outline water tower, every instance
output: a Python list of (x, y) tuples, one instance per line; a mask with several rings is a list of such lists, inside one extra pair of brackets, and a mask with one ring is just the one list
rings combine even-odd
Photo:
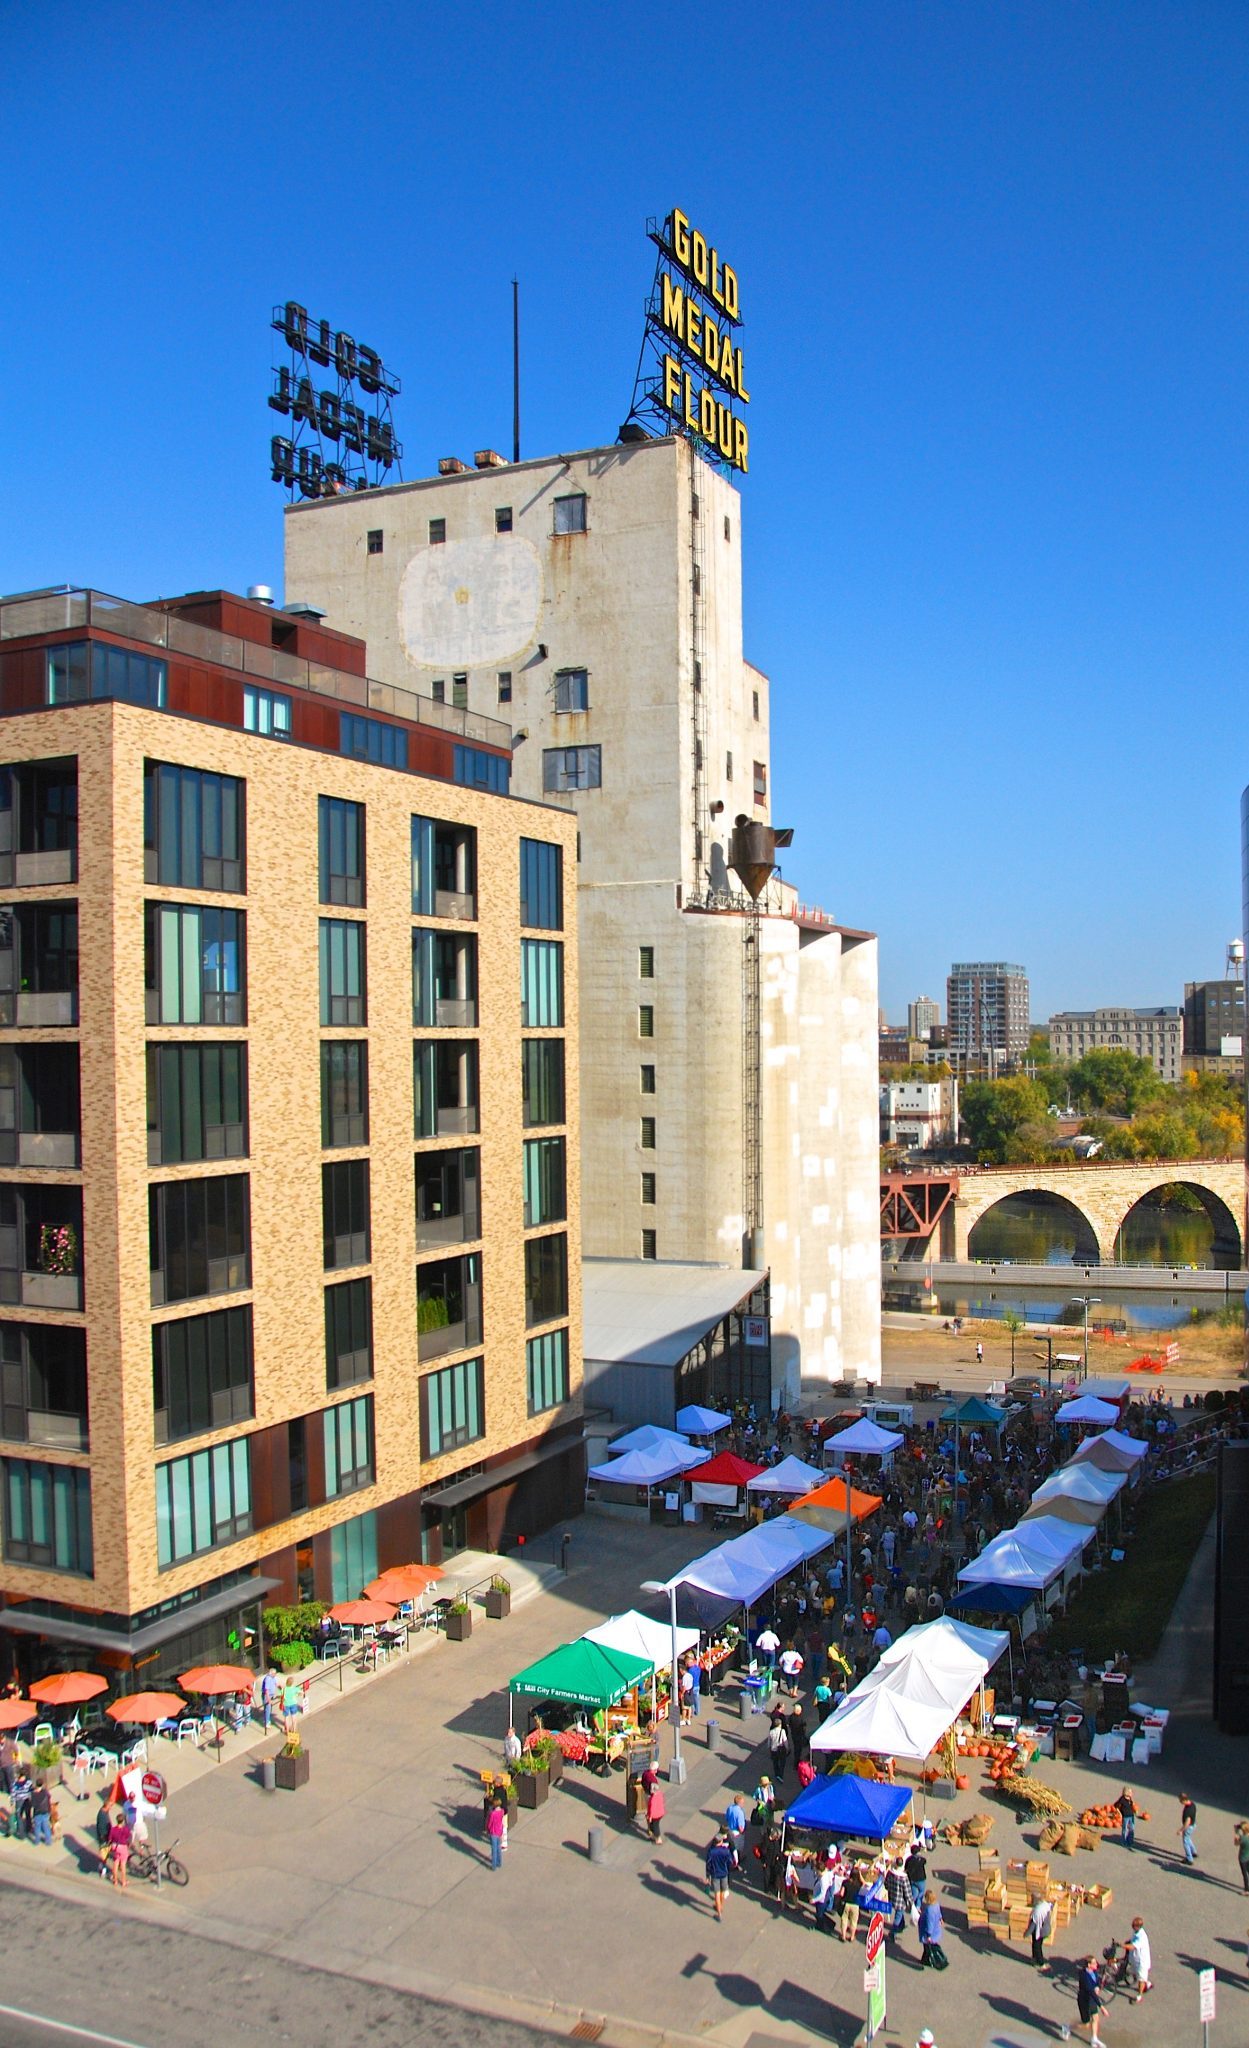
[(1229, 981), (1243, 980), (1245, 976), (1245, 946), (1243, 940), (1237, 938), (1228, 942), (1226, 952), (1225, 979)]

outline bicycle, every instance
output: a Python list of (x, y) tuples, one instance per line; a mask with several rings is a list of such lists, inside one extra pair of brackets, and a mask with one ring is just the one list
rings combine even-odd
[(153, 1882), (166, 1881), (180, 1888), (189, 1884), (189, 1871), (172, 1853), (180, 1838), (175, 1838), (174, 1844), (157, 1850), (146, 1848), (132, 1850), (129, 1860), (129, 1873), (138, 1879), (147, 1879)]

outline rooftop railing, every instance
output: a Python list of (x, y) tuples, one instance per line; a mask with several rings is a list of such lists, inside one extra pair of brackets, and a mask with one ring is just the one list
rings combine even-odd
[(376, 711), (511, 752), (511, 727), (502, 721), (447, 705), (396, 686), (360, 677), (181, 618), (177, 614), (124, 601), (90, 589), (65, 589), (0, 600), (0, 641), (93, 628), (127, 640), (210, 661), (272, 685), (307, 689), (363, 711)]

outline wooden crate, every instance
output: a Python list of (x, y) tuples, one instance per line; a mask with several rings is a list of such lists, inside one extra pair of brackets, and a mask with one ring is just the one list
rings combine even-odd
[(1086, 1902), (1089, 1906), (1102, 1910), (1109, 1908), (1113, 1901), (1113, 1891), (1110, 1886), (1090, 1888), (1086, 1895)]
[(999, 1852), (995, 1849), (980, 1847), (977, 1852), (980, 1871), (997, 1867), (999, 1863)]

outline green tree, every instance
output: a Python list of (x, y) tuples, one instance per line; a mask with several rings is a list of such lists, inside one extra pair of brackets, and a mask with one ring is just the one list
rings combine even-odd
[(1072, 1101), (1083, 1108), (1105, 1110), (1111, 1114), (1131, 1117), (1165, 1092), (1163, 1083), (1150, 1062), (1124, 1049), (1106, 1047), (1093, 1049), (1067, 1069), (1066, 1077)]
[(994, 1164), (1005, 1163), (1010, 1145), (1024, 1125), (1039, 1125), (1045, 1120), (1048, 1103), (1047, 1090), (1041, 1083), (1022, 1076), (1012, 1076), (996, 1082), (968, 1082), (962, 1091), (960, 1101), (961, 1119), (966, 1135), (982, 1162)]

